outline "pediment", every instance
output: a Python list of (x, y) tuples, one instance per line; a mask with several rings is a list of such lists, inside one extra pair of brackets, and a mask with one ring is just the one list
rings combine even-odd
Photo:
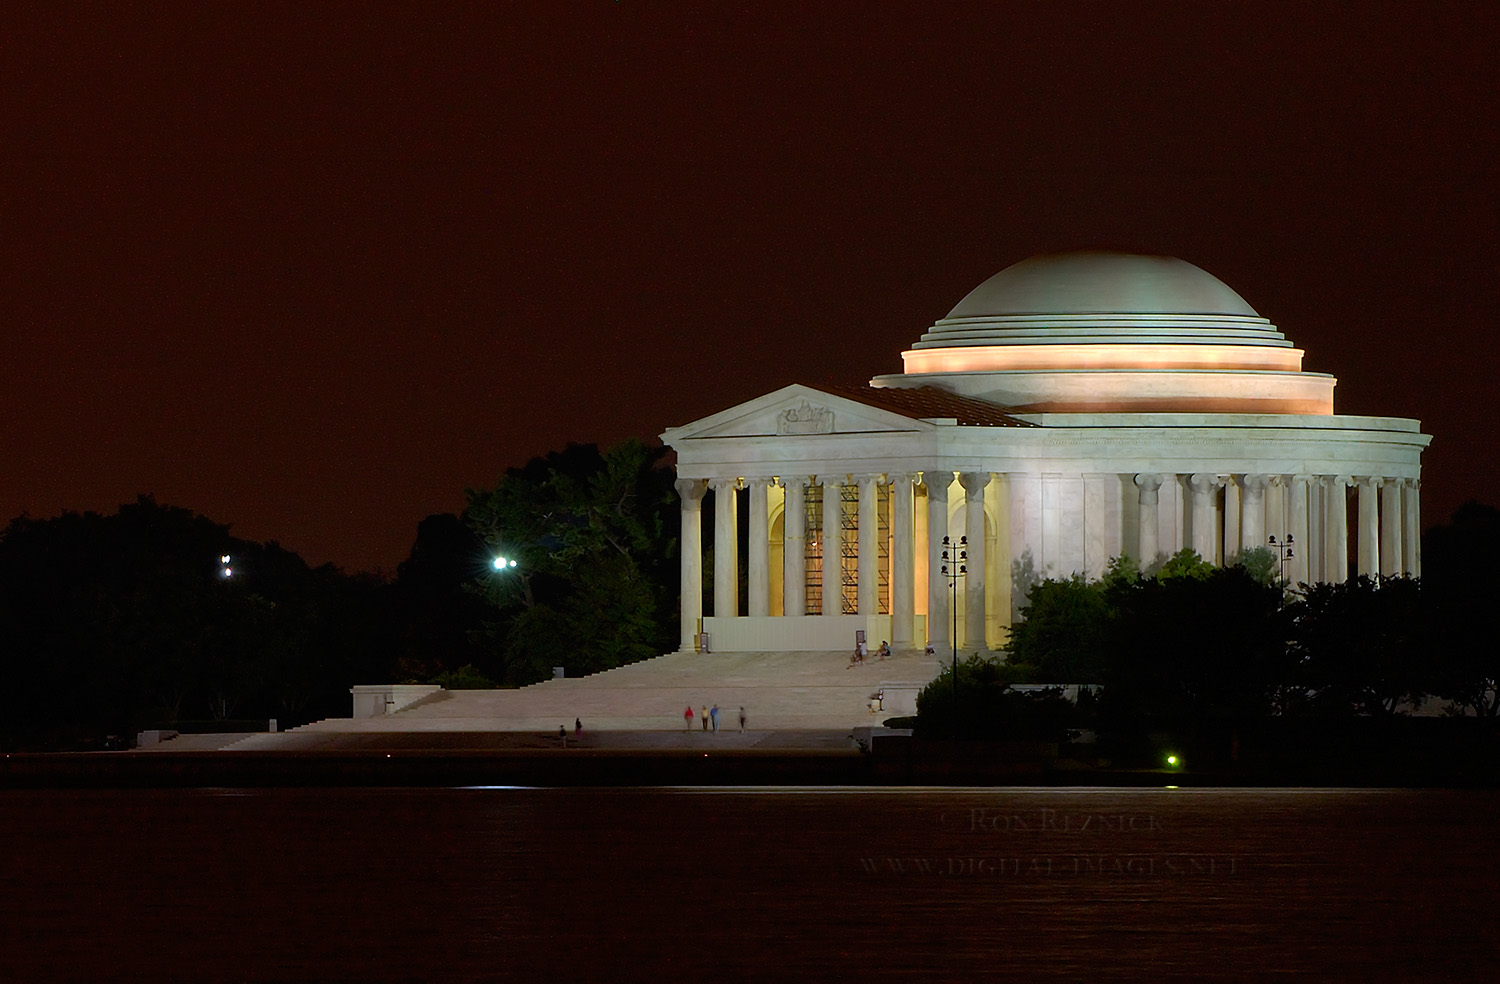
[(715, 438), (809, 437), (879, 433), (909, 433), (928, 429), (933, 425), (894, 412), (860, 403), (801, 384), (793, 384), (780, 390), (701, 419), (669, 430), (661, 436), (666, 444), (675, 444), (684, 440)]

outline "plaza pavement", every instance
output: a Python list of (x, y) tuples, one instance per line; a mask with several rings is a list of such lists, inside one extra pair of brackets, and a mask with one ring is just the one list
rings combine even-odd
[[(852, 727), (878, 725), (889, 717), (914, 714), (916, 693), (941, 670), (938, 661), (921, 654), (906, 654), (853, 666), (844, 652), (760, 652), (752, 653), (674, 653), (586, 677), (555, 679), (512, 690), (442, 691), (394, 713), (370, 718), (332, 718), (280, 733), (235, 737), (220, 747), (239, 751), (339, 750), (380, 747), (431, 747), (482, 749), (538, 747), (557, 742), (559, 725), (567, 727), (571, 743), (574, 719), (583, 720), (585, 747), (636, 748), (696, 748), (711, 742), (719, 748), (819, 748), (845, 744)], [(719, 705), (719, 734), (704, 734), (700, 721), (701, 709)], [(684, 729), (683, 710), (690, 705), (694, 713), (691, 732)], [(738, 717), (742, 705), (747, 712), (747, 733), (740, 735)], [(884, 691), (882, 709), (870, 710), (871, 696)]]

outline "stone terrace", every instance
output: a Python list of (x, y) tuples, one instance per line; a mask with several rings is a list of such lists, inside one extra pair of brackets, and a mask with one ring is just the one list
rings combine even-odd
[[(877, 724), (889, 717), (914, 713), (916, 692), (939, 672), (939, 663), (918, 653), (850, 667), (846, 652), (758, 652), (754, 653), (671, 654), (586, 677), (550, 680), (520, 689), (441, 692), (393, 714), (363, 719), (328, 719), (279, 734), (256, 735), (234, 743), (234, 750), (281, 750), (341, 747), (360, 743), (358, 736), (445, 732), (459, 733), (524, 732), (555, 735), (560, 724), (571, 731), (575, 718), (582, 718), (586, 732), (682, 732), (684, 707), (694, 708), (693, 730), (701, 733), (701, 707), (719, 705), (721, 732), (738, 732), (739, 707), (745, 707), (750, 732), (827, 732)], [(885, 694), (883, 710), (871, 713), (870, 697), (882, 689)]]

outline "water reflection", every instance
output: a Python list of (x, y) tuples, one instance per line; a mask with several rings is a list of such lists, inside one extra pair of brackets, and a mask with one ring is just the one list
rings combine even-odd
[(1487, 844), (1500, 818), (1500, 795), (1490, 791), (1106, 789), (840, 789), (592, 789), (20, 791), (0, 795), (0, 835), (11, 857), (1, 894), (0, 979), (239, 980), (622, 980), (725, 975), (755, 980), (970, 979), (998, 974), (1037, 980), (1164, 977), (1202, 980), (1302, 974), (1328, 979), (1485, 979), (1500, 949), (1491, 900), (1500, 870)]

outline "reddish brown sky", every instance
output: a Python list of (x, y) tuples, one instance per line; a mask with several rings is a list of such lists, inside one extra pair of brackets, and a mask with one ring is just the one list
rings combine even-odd
[(464, 490), (565, 442), (645, 437), (794, 381), (855, 383), (900, 368), (900, 352), (984, 277), (1035, 252), (1101, 246), (1179, 255), (1223, 279), (1308, 352), (1306, 368), (1337, 374), (1339, 412), (1419, 417), (1435, 440), (1423, 463), (1426, 520), (1440, 521), (1465, 497), (1500, 502), (1495, 407), (1500, 88), (1493, 3), (972, 3), (962, 17), (935, 5), (544, 2), (529, 4), (6, 4), (0, 19), (0, 517), (113, 507), (143, 491), (346, 569), (394, 568), (424, 514), (461, 509)]

